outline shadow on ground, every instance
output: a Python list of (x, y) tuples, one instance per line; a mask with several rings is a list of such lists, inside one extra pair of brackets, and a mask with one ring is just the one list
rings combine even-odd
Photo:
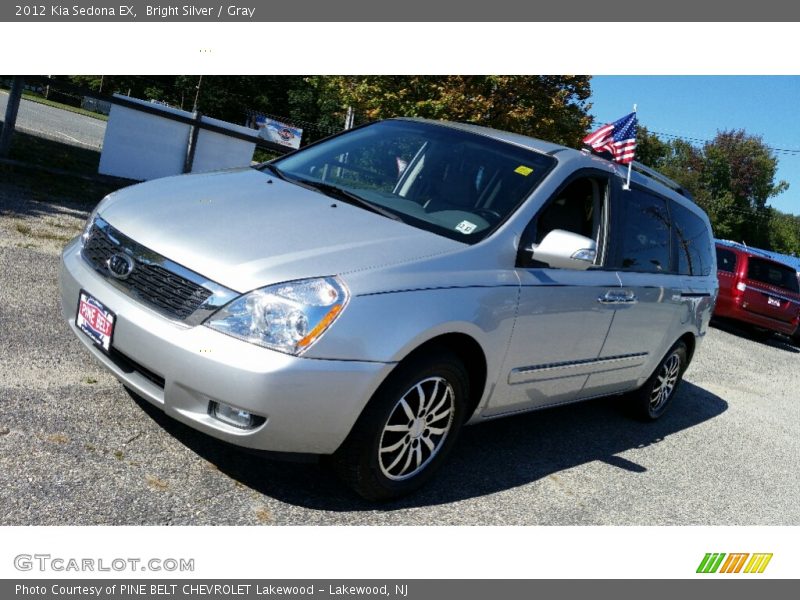
[(452, 455), (433, 481), (414, 495), (393, 502), (377, 505), (363, 501), (352, 493), (327, 470), (316, 464), (298, 464), (262, 459), (200, 433), (172, 419), (133, 393), (129, 392), (142, 409), (172, 436), (228, 475), (254, 490), (283, 502), (312, 509), (333, 511), (392, 510), (448, 503), (503, 491), (534, 482), (550, 475), (588, 462), (599, 461), (635, 473), (645, 472), (647, 468), (615, 455), (628, 450), (658, 444), (670, 435), (695, 426), (719, 415), (727, 409), (727, 403), (716, 395), (688, 382), (683, 382), (667, 415), (655, 423), (643, 423), (632, 420), (621, 409), (620, 398), (608, 398), (497, 420), (475, 427), (465, 428)]
[(732, 320), (715, 317), (710, 324), (715, 328), (730, 334), (750, 341), (756, 343), (761, 344), (795, 354), (800, 353), (800, 349), (792, 343), (789, 338), (781, 334), (758, 330)]
[[(91, 210), (105, 195), (123, 186), (134, 182), (124, 181), (90, 181), (84, 177), (97, 177), (100, 152), (33, 135), (17, 130), (13, 135), (9, 158), (28, 166), (24, 167), (0, 164), (0, 183), (8, 183), (20, 188), (25, 188), (28, 199), (46, 202), (52, 202), (68, 199)], [(43, 169), (59, 169), (75, 175), (55, 174)]]

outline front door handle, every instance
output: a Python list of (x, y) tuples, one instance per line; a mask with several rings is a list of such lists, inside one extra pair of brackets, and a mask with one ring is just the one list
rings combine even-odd
[(604, 304), (635, 304), (638, 300), (635, 294), (632, 290), (617, 289), (607, 290), (606, 293), (598, 297), (597, 301)]

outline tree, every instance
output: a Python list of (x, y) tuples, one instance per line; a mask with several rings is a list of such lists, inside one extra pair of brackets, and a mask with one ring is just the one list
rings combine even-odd
[(770, 248), (777, 252), (796, 256), (800, 255), (800, 216), (783, 213), (773, 208), (769, 208), (770, 218), (769, 230), (770, 236)]
[(650, 133), (648, 129), (644, 126), (639, 126), (636, 137), (636, 153), (635, 160), (652, 168), (657, 169), (661, 169), (670, 154), (670, 147), (669, 143), (662, 141), (657, 135)]
[(589, 77), (582, 76), (338, 76), (313, 78), (320, 101), (337, 106), (343, 120), (345, 107), (350, 106), (366, 121), (398, 116), (422, 117), (474, 123), (524, 134), (577, 147), (591, 123), (588, 100), (590, 93)]
[[(719, 131), (714, 139), (700, 147), (696, 147), (683, 140), (677, 139), (668, 143), (654, 140), (645, 130), (645, 151), (640, 154), (637, 147), (637, 160), (657, 169), (686, 188), (701, 207), (708, 213), (716, 237), (746, 242), (750, 245), (767, 248), (788, 248), (793, 246), (788, 240), (791, 229), (778, 219), (767, 206), (766, 201), (789, 188), (785, 181), (775, 182), (778, 160), (760, 137), (747, 134), (744, 130)], [(780, 222), (781, 234), (776, 234), (773, 229)]]

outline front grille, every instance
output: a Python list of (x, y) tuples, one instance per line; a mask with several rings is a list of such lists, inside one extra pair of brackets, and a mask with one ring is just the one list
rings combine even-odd
[(114, 283), (128, 291), (131, 295), (169, 317), (183, 321), (191, 315), (212, 295), (212, 291), (161, 266), (166, 260), (158, 254), (142, 248), (105, 223), (102, 227), (95, 223), (91, 229), (82, 251), (84, 259), (103, 275), (112, 277), (106, 263), (113, 254), (120, 252), (128, 254), (134, 261), (133, 270), (126, 279), (113, 279)]

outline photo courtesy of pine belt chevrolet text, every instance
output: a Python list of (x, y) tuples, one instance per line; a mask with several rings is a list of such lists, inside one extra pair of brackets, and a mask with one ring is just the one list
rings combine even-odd
[(192, 428), (240, 447), (279, 454), (320, 456), (360, 495), (371, 500), (391, 499), (419, 488), (442, 466), (464, 425), (601, 396), (616, 395), (642, 420), (656, 420), (665, 413), (706, 331), (718, 291), (716, 253), (708, 217), (679, 186), (655, 172), (635, 165), (627, 185), (628, 169), (602, 156), (511, 133), (471, 125), (414, 119), (392, 119), (354, 128), (254, 168), (164, 178), (122, 189), (106, 197), (91, 214), (83, 233), (64, 248), (60, 278), (63, 317), (90, 352), (130, 390)]

